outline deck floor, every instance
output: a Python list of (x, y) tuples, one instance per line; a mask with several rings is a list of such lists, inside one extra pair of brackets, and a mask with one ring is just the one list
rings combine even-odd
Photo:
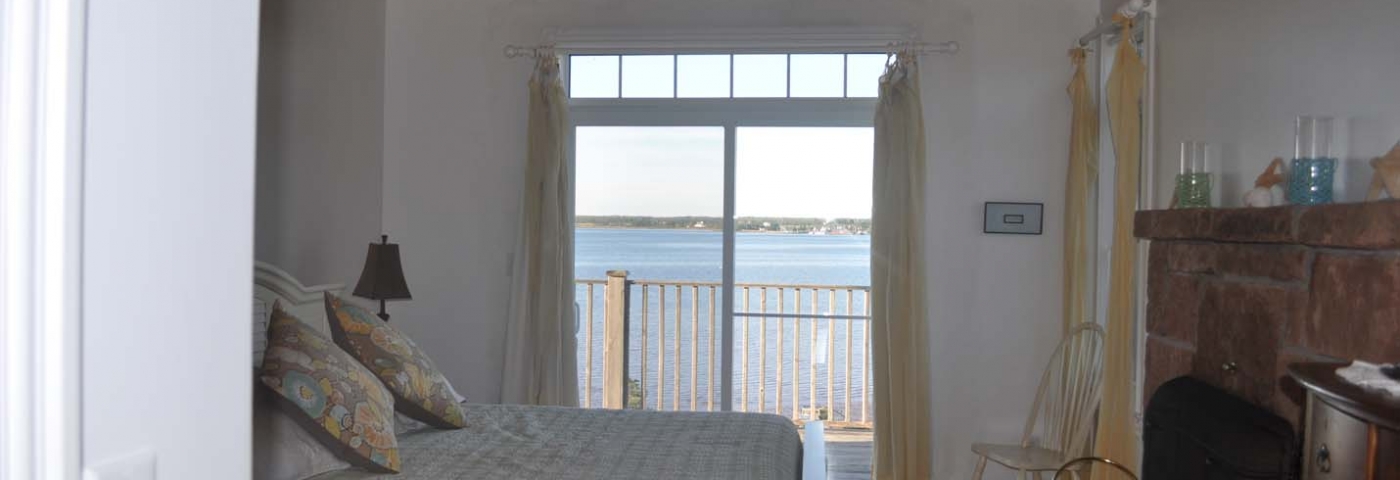
[(867, 480), (871, 478), (872, 469), (871, 460), (873, 444), (872, 430), (867, 429), (845, 428), (828, 428), (825, 433), (828, 476), (828, 480)]

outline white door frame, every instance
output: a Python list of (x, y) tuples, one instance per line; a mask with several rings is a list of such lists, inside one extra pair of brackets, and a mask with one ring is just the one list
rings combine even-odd
[[(733, 410), (733, 293), (734, 278), (736, 133), (740, 127), (873, 127), (877, 98), (795, 98), (785, 95), (781, 98), (569, 98), (570, 122), (566, 133), (567, 159), (573, 164), (575, 146), (574, 131), (581, 126), (635, 126), (640, 127), (703, 126), (724, 128), (724, 199), (722, 303), (720, 370), (721, 410)], [(897, 28), (841, 28), (818, 31), (803, 29), (612, 30), (608, 29), (556, 29), (546, 32), (554, 51), (563, 56), (563, 82), (567, 92), (571, 84), (569, 55), (704, 54), (735, 54), (752, 53), (791, 54), (809, 53), (854, 54), (887, 52), (894, 43), (919, 42), (914, 32)], [(730, 85), (732, 92), (734, 70), (731, 62)], [(621, 73), (619, 69), (619, 95), (621, 91)]]
[[(1113, 147), (1110, 121), (1100, 121), (1099, 162), (1099, 176), (1096, 188), (1095, 223), (1096, 237), (1095, 276), (1095, 319), (1106, 327), (1112, 246), (1116, 154)], [(1155, 23), (1156, 9), (1154, 4), (1140, 14), (1142, 28), (1141, 55), (1147, 70), (1142, 102), (1143, 134), (1141, 147), (1138, 202), (1134, 207), (1138, 211), (1165, 208), (1156, 204), (1156, 132), (1156, 67), (1157, 43)], [(1134, 364), (1133, 376), (1134, 422), (1135, 431), (1140, 441), (1143, 434), (1143, 420), (1148, 399), (1144, 397), (1146, 339), (1148, 255), (1151, 240), (1139, 240), (1133, 253), (1136, 259), (1135, 281)], [(1093, 50), (1098, 53), (1094, 89), (1101, 119), (1109, 119), (1108, 107), (1104, 95), (1108, 79), (1113, 69), (1114, 53), (1122, 40), (1118, 35), (1108, 34), (1097, 38)]]
[(0, 0), (0, 357), (0, 480), (77, 480), (81, 463), (80, 383), (80, 311), (83, 94), (86, 0)]

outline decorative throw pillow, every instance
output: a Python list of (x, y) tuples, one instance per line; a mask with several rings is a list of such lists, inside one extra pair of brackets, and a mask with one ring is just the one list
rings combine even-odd
[(366, 366), (386, 385), (395, 398), (395, 408), (409, 417), (439, 428), (464, 428), (463, 413), (448, 382), (423, 352), (412, 340), (365, 309), (343, 301), (329, 293), (325, 293), (325, 302), (328, 321), (335, 343)]
[[(325, 472), (350, 468), (352, 466), (324, 445), (320, 437), (315, 436), (298, 421), (297, 417), (305, 417), (299, 408), (290, 412), (281, 404), (286, 401), (277, 393), (262, 384), (259, 378), (254, 386), (253, 421), (253, 451), (252, 480), (303, 480)], [(254, 377), (258, 377), (256, 370)]]
[(398, 473), (400, 466), (393, 413), (393, 397), (374, 375), (318, 332), (282, 310), (280, 304), (274, 304), (268, 331), (268, 347), (264, 355), (260, 378), (264, 385), (277, 393), (283, 407), (309, 432), (339, 456), (352, 464), (376, 473)]

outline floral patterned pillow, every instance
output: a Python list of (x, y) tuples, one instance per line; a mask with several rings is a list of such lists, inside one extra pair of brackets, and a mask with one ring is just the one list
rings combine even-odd
[(409, 417), (438, 428), (461, 428), (465, 426), (461, 406), (457, 403), (446, 379), (423, 352), (412, 340), (365, 309), (343, 301), (329, 293), (325, 293), (325, 306), (334, 342), (366, 366), (386, 385), (395, 398), (395, 408)]
[(352, 464), (376, 473), (398, 473), (400, 466), (393, 412), (393, 397), (374, 375), (318, 332), (295, 317), (281, 310), (280, 304), (274, 304), (268, 331), (268, 347), (264, 354), (260, 375), (260, 381), (278, 395), (285, 410), (315, 437), (339, 456)]

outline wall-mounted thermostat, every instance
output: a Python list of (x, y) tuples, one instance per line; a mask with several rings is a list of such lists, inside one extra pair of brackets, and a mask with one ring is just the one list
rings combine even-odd
[(984, 208), (984, 233), (995, 234), (1014, 234), (1037, 235), (1042, 234), (1043, 216), (1043, 203), (991, 202), (986, 202)]

